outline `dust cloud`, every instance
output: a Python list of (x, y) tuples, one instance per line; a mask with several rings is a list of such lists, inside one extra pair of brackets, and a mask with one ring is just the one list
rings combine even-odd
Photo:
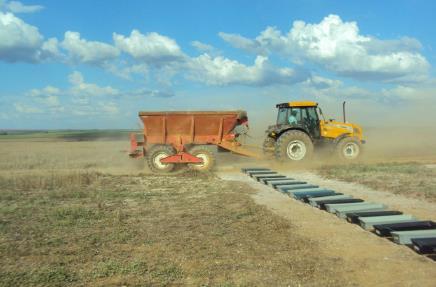
[[(365, 140), (363, 161), (411, 161), (436, 162), (436, 120), (434, 116), (436, 105), (436, 101), (404, 101), (396, 103), (378, 103), (372, 100), (347, 100), (346, 112), (347, 116), (347, 122), (358, 124), (362, 127)], [(261, 111), (257, 110), (248, 111), (250, 131), (244, 143), (251, 147), (260, 149), (268, 126), (275, 123), (277, 110), (274, 105)], [(342, 100), (333, 100), (324, 101), (320, 99), (318, 102), (327, 119), (333, 118), (339, 121), (343, 121), (342, 108)]]

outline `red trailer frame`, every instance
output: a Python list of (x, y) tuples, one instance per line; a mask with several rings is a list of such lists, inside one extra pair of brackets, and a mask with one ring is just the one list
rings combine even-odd
[[(203, 163), (202, 159), (193, 155), (188, 152), (188, 148), (197, 145), (215, 145), (233, 152), (244, 155), (257, 157), (258, 155), (242, 148), (240, 143), (236, 140), (238, 135), (234, 133), (234, 128), (239, 125), (248, 125), (248, 119), (245, 111), (163, 111), (161, 112), (140, 112), (139, 115), (144, 127), (143, 132), (143, 141), (139, 143), (136, 139), (136, 134), (131, 134), (131, 147), (130, 156), (136, 158), (146, 156), (149, 148), (154, 145), (166, 145), (171, 146), (175, 149), (176, 153), (160, 160), (163, 163)], [(142, 150), (137, 149), (142, 146)]]

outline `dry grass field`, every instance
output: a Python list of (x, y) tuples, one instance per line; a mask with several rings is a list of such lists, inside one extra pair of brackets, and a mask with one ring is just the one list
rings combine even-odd
[(327, 178), (337, 179), (352, 182), (356, 182), (378, 190), (390, 192), (413, 198), (422, 198), (436, 203), (436, 166), (414, 162), (388, 162), (386, 163), (365, 163), (346, 165), (335, 165), (323, 166), (318, 169), (318, 173)]
[(318, 256), (321, 246), (310, 239), (299, 235), (291, 222), (254, 203), (251, 196), (255, 191), (243, 183), (218, 180), (214, 175), (188, 173), (171, 176), (157, 176), (144, 173), (140, 164), (127, 158), (122, 150), (126, 148), (126, 142), (27, 142), (5, 141), (0, 143), (0, 286), (232, 286), (340, 286), (343, 282), (339, 271), (342, 261), (338, 258), (323, 258)]

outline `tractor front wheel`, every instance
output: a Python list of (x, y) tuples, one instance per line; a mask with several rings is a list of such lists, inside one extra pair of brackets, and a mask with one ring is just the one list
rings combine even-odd
[(215, 160), (216, 161), (214, 152), (211, 149), (206, 146), (193, 146), (189, 151), (189, 153), (197, 157), (202, 159), (202, 163), (195, 163), (188, 164), (188, 167), (193, 170), (204, 172), (211, 170), (215, 164)]
[(283, 162), (285, 161), (300, 162), (306, 161), (310, 159), (313, 154), (314, 146), (310, 137), (305, 133), (299, 130), (291, 130), (282, 134), (276, 142), (275, 155), (277, 159)]
[(351, 137), (346, 137), (338, 142), (336, 146), (336, 152), (338, 156), (341, 160), (349, 161), (358, 159), (362, 153), (362, 147), (360, 142), (358, 139)]
[(147, 163), (151, 171), (157, 173), (168, 173), (174, 170), (175, 164), (169, 163), (162, 163), (161, 160), (167, 157), (175, 154), (175, 150), (173, 147), (166, 145), (156, 145), (151, 148), (147, 153)]

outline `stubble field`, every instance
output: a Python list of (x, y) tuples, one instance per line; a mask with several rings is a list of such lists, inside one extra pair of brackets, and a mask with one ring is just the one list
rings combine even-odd
[[(251, 197), (255, 191), (243, 183), (222, 181), (211, 174), (186, 173), (173, 176), (157, 176), (144, 173), (140, 163), (128, 159), (123, 151), (126, 142), (27, 142), (5, 141), (0, 144), (0, 286), (162, 286), (183, 285), (206, 286), (291, 286), (308, 285), (339, 286), (341, 275), (335, 276), (335, 268), (341, 260), (317, 257), (319, 245), (309, 239), (298, 235), (292, 222), (275, 215), (266, 208), (255, 204)], [(328, 278), (323, 277), (326, 272), (333, 275)]]

